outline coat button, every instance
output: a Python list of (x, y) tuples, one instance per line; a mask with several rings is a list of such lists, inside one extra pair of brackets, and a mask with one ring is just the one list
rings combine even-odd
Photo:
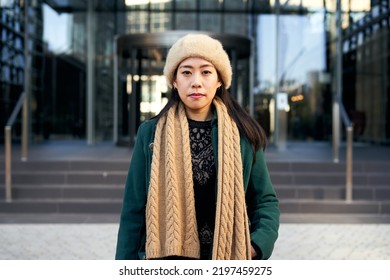
[(152, 143), (149, 144), (149, 148), (152, 152), (153, 150), (154, 144)]

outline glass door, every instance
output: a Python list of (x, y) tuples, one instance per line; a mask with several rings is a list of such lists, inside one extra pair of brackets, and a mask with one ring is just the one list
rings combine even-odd
[[(115, 41), (114, 90), (114, 126), (113, 139), (116, 144), (134, 146), (136, 134), (140, 124), (158, 114), (168, 101), (169, 91), (163, 72), (167, 53), (172, 44), (188, 33), (184, 31), (167, 31), (169, 32), (155, 33), (129, 34), (117, 37)], [(251, 80), (249, 75), (251, 42), (248, 38), (240, 36), (219, 34), (208, 34), (221, 41), (230, 57), (233, 70), (233, 79), (231, 89), (232, 94), (241, 105), (251, 110)]]

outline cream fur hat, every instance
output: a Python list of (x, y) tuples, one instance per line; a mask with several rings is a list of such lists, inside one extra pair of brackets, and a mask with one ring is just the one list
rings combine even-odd
[(179, 39), (176, 43), (173, 44), (168, 53), (166, 60), (165, 66), (163, 71), (169, 86), (172, 87), (177, 68), (182, 61), (190, 57), (198, 57), (206, 60), (212, 63), (219, 73), (224, 85), (226, 89), (230, 87), (232, 78), (232, 69), (229, 58), (221, 43), (218, 40), (214, 39), (207, 35), (201, 34), (189, 34)]

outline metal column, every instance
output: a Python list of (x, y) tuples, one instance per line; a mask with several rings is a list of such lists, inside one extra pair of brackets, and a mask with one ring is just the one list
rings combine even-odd
[(342, 24), (341, 5), (341, 0), (337, 0), (336, 5), (336, 28), (335, 45), (336, 43), (335, 52), (335, 61), (334, 74), (335, 84), (334, 86), (335, 90), (333, 94), (333, 107), (332, 119), (333, 151), (333, 160), (335, 163), (339, 162), (340, 131), (341, 127), (340, 120), (340, 107), (339, 102), (342, 102), (342, 46), (342, 29), (341, 22)]
[(113, 143), (117, 145), (118, 139), (118, 98), (119, 90), (118, 92), (119, 87), (118, 83), (119, 83), (118, 79), (119, 79), (118, 75), (119, 71), (119, 61), (117, 50), (117, 39), (115, 39), (114, 42), (114, 62), (113, 77), (114, 81), (113, 100)]
[(92, 146), (95, 142), (95, 117), (94, 113), (95, 109), (95, 62), (95, 45), (96, 15), (94, 9), (94, 0), (88, 0), (87, 21), (87, 109), (87, 144)]
[(30, 122), (30, 104), (31, 82), (31, 56), (30, 58), (31, 53), (29, 49), (29, 43), (30, 39), (29, 32), (29, 1), (25, 1), (24, 6), (24, 64), (25, 62), (24, 69), (24, 88), (25, 96), (23, 104), (22, 119), (22, 128), (21, 151), (21, 161), (27, 161), (28, 146), (29, 142)]
[(280, 21), (279, 23), (280, 17), (280, 4), (279, 0), (275, 0), (275, 6), (276, 28), (276, 43), (275, 41), (276, 47), (275, 68), (275, 82), (274, 103), (274, 115), (273, 113), (274, 122), (273, 120), (274, 126), (273, 141), (275, 146), (278, 147), (279, 145), (279, 129), (278, 112), (277, 95), (279, 92), (279, 87), (280, 89), (279, 82), (279, 49), (279, 45)]

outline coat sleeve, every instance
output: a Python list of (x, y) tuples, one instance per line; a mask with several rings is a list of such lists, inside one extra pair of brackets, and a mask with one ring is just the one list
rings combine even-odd
[(248, 215), (250, 224), (251, 240), (252, 244), (260, 255), (258, 258), (263, 259), (269, 259), (271, 255), (278, 236), (280, 211), (279, 208), (279, 202), (272, 184), (266, 163), (264, 157), (263, 151), (259, 150), (256, 154), (256, 159), (251, 168), (246, 195), (247, 207)]
[(145, 233), (145, 215), (147, 179), (147, 156), (145, 148), (148, 143), (146, 143), (145, 130), (142, 125), (141, 125), (137, 135), (137, 140), (134, 147), (126, 180), (118, 234), (115, 259), (120, 260), (134, 260), (139, 259), (139, 251), (143, 244), (143, 240)]

